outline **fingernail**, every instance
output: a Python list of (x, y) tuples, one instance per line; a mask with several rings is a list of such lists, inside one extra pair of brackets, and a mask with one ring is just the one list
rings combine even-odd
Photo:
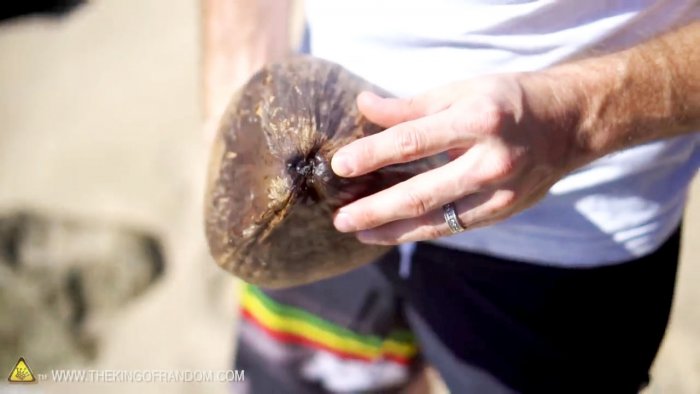
[(348, 156), (344, 154), (335, 154), (332, 159), (331, 164), (333, 170), (337, 175), (342, 176), (348, 176), (352, 174), (353, 170), (351, 166), (350, 160)]
[(351, 216), (346, 213), (342, 212), (337, 214), (334, 220), (334, 225), (338, 231), (344, 232), (348, 232), (355, 231), (356, 227)]

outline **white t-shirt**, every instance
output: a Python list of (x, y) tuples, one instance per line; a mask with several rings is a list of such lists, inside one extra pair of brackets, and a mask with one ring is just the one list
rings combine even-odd
[[(491, 0), (305, 0), (312, 54), (336, 62), (398, 96), (410, 96), (451, 82), (489, 73), (538, 70), (585, 54), (610, 52), (641, 42), (671, 28), (700, 17), (700, 0), (648, 0), (635, 1), (573, 0), (545, 1)], [(437, 244), (528, 262), (561, 266), (595, 266), (622, 262), (650, 253), (660, 246), (678, 226), (683, 212), (687, 187), (700, 165), (700, 134), (695, 134), (646, 144), (612, 154), (574, 172), (555, 184), (545, 198), (535, 206), (501, 223), (437, 240)]]

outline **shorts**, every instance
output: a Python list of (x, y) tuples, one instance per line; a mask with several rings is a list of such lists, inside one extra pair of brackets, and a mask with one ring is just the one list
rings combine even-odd
[(636, 393), (650, 381), (648, 373), (665, 332), (673, 298), (680, 240), (680, 229), (654, 253), (626, 263), (596, 268), (566, 268), (543, 266), (450, 249), (427, 243), (418, 243), (412, 256), (410, 276), (400, 275), (400, 253), (395, 249), (374, 263), (338, 277), (291, 289), (264, 291), (249, 285), (244, 286), (241, 308), (242, 315), (235, 366), (246, 371), (245, 392), (260, 393), (399, 392), (418, 376), (426, 364), (433, 366), (453, 393)]

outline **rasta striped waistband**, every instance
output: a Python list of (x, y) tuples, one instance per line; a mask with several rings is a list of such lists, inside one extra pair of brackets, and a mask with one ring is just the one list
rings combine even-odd
[(245, 319), (255, 325), (280, 342), (293, 343), (324, 350), (341, 357), (371, 362), (381, 360), (388, 360), (407, 365), (417, 355), (417, 347), (413, 334), (406, 330), (397, 330), (392, 332), (386, 337), (359, 334), (299, 308), (278, 302), (266, 295), (257, 287), (247, 284), (242, 284), (241, 304), (242, 314)]

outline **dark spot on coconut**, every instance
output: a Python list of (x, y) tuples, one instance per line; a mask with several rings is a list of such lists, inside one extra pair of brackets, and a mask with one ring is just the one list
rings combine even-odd
[(328, 183), (332, 178), (332, 174), (326, 160), (315, 151), (306, 156), (299, 155), (295, 157), (287, 163), (288, 172), (293, 180), (293, 184), (296, 189), (299, 201), (308, 204), (318, 203), (321, 199), (321, 194), (319, 189), (322, 183)]

